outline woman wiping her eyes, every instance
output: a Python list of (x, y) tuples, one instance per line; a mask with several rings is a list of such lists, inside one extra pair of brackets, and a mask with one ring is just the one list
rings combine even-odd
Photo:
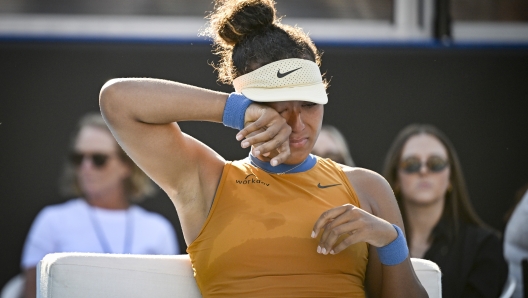
[(495, 232), (487, 228), (474, 211), (469, 199), (459, 160), (452, 144), (442, 132), (430, 125), (409, 125), (400, 132), (394, 141), (386, 157), (383, 173), (393, 188), (404, 219), (411, 257), (428, 259), (437, 263), (442, 271), (442, 293), (444, 297), (499, 297), (507, 275), (507, 267), (503, 257), (501, 243)]
[[(178, 212), (197, 282), (203, 297), (362, 297), (415, 297), (427, 297), (426, 293), (415, 275), (409, 259), (400, 212), (389, 185), (381, 176), (371, 171), (343, 166), (310, 154), (322, 125), (324, 106), (328, 101), (325, 85), (319, 69), (320, 55), (311, 40), (300, 29), (281, 24), (275, 14), (274, 2), (269, 0), (220, 1), (210, 17), (210, 32), (215, 42), (215, 50), (221, 59), (217, 66), (220, 81), (234, 85), (236, 93), (227, 94), (170, 81), (154, 79), (113, 79), (103, 86), (100, 96), (101, 110), (118, 141), (128, 154), (170, 197)], [(239, 130), (236, 137), (244, 148), (251, 147), (251, 154), (245, 160), (227, 161), (205, 144), (181, 131), (178, 124), (182, 121), (207, 121), (221, 123)]]

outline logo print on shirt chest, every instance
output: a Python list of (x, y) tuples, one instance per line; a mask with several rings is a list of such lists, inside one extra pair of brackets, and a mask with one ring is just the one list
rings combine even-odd
[(338, 184), (322, 185), (319, 183), (318, 183), (317, 187), (322, 189), (332, 187), (341, 185), (340, 183)]
[(243, 179), (245, 180), (235, 180), (236, 184), (240, 184), (244, 185), (249, 184), (260, 184), (265, 186), (269, 186), (270, 184), (263, 181), (253, 174), (249, 174)]

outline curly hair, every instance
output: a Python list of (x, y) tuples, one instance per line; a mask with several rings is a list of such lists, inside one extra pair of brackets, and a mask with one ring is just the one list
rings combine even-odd
[(214, 39), (214, 53), (219, 55), (220, 59), (217, 65), (213, 65), (218, 72), (219, 81), (226, 84), (231, 84), (234, 79), (267, 64), (283, 59), (294, 58), (299, 58), (312, 61), (320, 65), (321, 55), (310, 38), (300, 28), (282, 24), (280, 18), (276, 18), (275, 2), (271, 0), (218, 0), (215, 4), (215, 10), (207, 17), (211, 20), (205, 34)]

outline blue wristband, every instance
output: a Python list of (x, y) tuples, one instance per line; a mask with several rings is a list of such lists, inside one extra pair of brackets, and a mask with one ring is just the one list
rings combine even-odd
[(397, 238), (387, 245), (382, 247), (377, 247), (377, 252), (380, 260), (383, 265), (393, 266), (399, 264), (405, 260), (408, 256), (409, 252), (405, 237), (404, 238), (403, 233), (398, 226), (393, 224), (393, 225), (397, 232)]
[(223, 119), (223, 125), (240, 130), (244, 129), (244, 124), (245, 112), (248, 107), (252, 102), (251, 100), (246, 97), (242, 94), (233, 92), (228, 97), (224, 108)]

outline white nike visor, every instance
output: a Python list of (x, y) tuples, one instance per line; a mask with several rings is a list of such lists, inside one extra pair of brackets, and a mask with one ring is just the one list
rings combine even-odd
[(281, 60), (268, 64), (235, 79), (233, 83), (236, 92), (241, 93), (252, 101), (259, 102), (302, 101), (306, 101), (321, 104), (326, 104), (328, 100), (325, 86), (323, 82), (319, 67), (316, 63), (305, 59), (292, 58)]

